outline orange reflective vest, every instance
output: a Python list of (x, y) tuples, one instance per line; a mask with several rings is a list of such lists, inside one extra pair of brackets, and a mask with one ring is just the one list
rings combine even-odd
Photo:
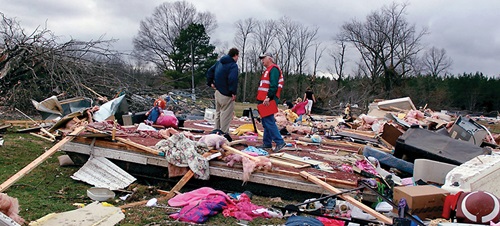
[(267, 96), (269, 90), (270, 84), (270, 71), (275, 67), (278, 69), (280, 74), (278, 82), (278, 88), (275, 95), (279, 98), (280, 98), (280, 94), (282, 89), (284, 85), (284, 81), (281, 69), (275, 64), (271, 64), (273, 65), (268, 66), (262, 75), (260, 81), (257, 94), (257, 100), (262, 101), (264, 101)]

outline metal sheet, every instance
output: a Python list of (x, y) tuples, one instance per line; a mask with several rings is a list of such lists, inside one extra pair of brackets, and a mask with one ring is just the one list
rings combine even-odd
[(117, 166), (107, 159), (103, 157), (91, 157), (78, 171), (74, 173), (71, 177), (76, 180), (80, 180), (95, 186), (96, 187), (102, 187), (107, 188), (111, 190), (115, 190), (122, 189), (126, 187), (137, 179)]

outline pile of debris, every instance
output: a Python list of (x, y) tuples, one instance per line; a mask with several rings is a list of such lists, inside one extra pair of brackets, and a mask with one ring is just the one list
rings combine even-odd
[[(487, 119), (487, 123), (498, 124), (499, 118), (477, 118), (448, 114), (444, 111), (436, 112), (426, 108), (416, 109), (410, 98), (377, 101), (370, 104), (368, 113), (359, 115), (354, 121), (348, 122), (339, 116), (312, 115), (299, 122), (289, 121), (282, 110), (274, 116), (288, 145), (278, 153), (271, 153), (256, 147), (262, 140), (262, 129), (257, 116), (253, 114), (233, 119), (231, 134), (218, 134), (213, 131), (213, 117), (195, 117), (190, 120), (186, 115), (199, 114), (199, 107), (188, 98), (180, 99), (170, 93), (161, 97), (175, 114), (179, 123), (168, 127), (143, 123), (148, 112), (141, 117), (122, 109), (125, 98), (121, 96), (95, 107), (92, 101), (82, 98), (59, 102), (52, 97), (34, 105), (43, 115), (43, 124), (31, 119), (31, 125), (36, 124), (39, 132), (30, 131), (35, 135), (51, 141), (61, 140), (41, 158), (37, 159), (38, 164), (60, 148), (71, 154), (70, 145), (78, 145), (79, 154), (86, 152), (84, 146), (90, 146), (87, 153), (95, 155), (94, 146), (105, 148), (100, 158), (89, 159), (74, 178), (96, 186), (114, 186), (107, 188), (111, 190), (126, 188), (135, 179), (125, 172), (119, 172), (120, 177), (106, 175), (107, 171), (97, 172), (93, 164), (105, 165), (111, 168), (119, 168), (106, 159), (134, 162), (138, 152), (149, 164), (168, 167), (168, 177), (182, 176), (178, 183), (168, 194), (157, 199), (123, 204), (122, 208), (169, 200), (167, 204), (184, 207), (173, 218), (202, 224), (209, 214), (200, 219), (189, 218), (193, 207), (188, 200), (204, 200), (208, 194), (231, 207), (232, 212), (226, 212), (227, 216), (248, 220), (258, 217), (282, 217), (291, 212), (317, 214), (324, 218), (363, 224), (375, 223), (386, 224), (414, 223), (420, 225), (427, 221), (439, 218), (461, 222), (476, 223), (500, 222), (500, 213), (491, 213), (486, 211), (500, 208), (500, 191), (494, 179), (499, 176), (500, 163), (499, 135), (492, 133), (478, 121)], [(290, 189), (331, 194), (327, 197), (315, 198), (295, 206), (276, 207), (283, 212), (278, 213), (266, 208), (252, 205), (244, 194), (235, 199), (217, 190), (196, 190), (189, 194), (175, 195), (191, 177), (208, 180), (211, 174), (229, 176), (236, 174), (244, 183), (253, 182)], [(96, 181), (89, 174), (103, 174), (99, 178), (131, 178), (126, 181)], [(95, 138), (122, 143), (126, 150), (120, 150), (103, 142), (95, 142)], [(21, 175), (15, 175), (0, 186), (1, 192), (17, 181)], [(356, 198), (360, 190), (375, 197), (371, 200), (360, 200)], [(242, 213), (244, 206), (260, 210), (259, 214)], [(134, 96), (133, 99), (150, 103), (149, 108), (156, 102)], [(307, 221), (312, 220), (289, 217), (289, 221)], [(470, 205), (479, 207), (482, 212), (472, 212)], [(15, 120), (6, 123), (16, 124)]]

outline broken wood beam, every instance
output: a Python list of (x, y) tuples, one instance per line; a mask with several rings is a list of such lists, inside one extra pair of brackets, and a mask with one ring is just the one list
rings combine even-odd
[(39, 134), (31, 132), (30, 131), (30, 135), (32, 135), (39, 138), (46, 140), (50, 142), (54, 142), (56, 140), (54, 139), (48, 138)]
[(375, 132), (371, 131), (367, 131), (357, 130), (344, 128), (340, 130), (343, 132), (345, 132), (355, 134), (372, 138), (374, 138), (378, 135)]
[(0, 125), (0, 131), (8, 128), (12, 127), (12, 124), (8, 123), (6, 124)]
[(3, 183), (0, 186), (0, 192), (3, 192), (22, 177), (30, 172), (40, 164), (47, 159), (56, 152), (65, 144), (70, 141), (77, 135), (82, 131), (83, 131), (85, 127), (81, 126), (82, 127), (77, 127), (72, 133), (67, 136), (41, 155), (25, 167), (12, 176)]
[[(176, 195), (176, 191), (178, 191), (194, 176), (194, 172), (190, 169), (179, 181), (167, 194), (158, 198), (157, 197), (158, 202), (168, 200), (175, 196)], [(124, 209), (142, 205), (145, 205), (148, 201), (149, 200), (144, 200), (138, 202), (130, 203), (120, 206), (121, 209)]]
[(225, 150), (231, 153), (240, 155), (248, 158), (253, 161), (258, 161), (260, 160), (256, 157), (250, 155), (239, 150), (229, 146), (227, 144), (223, 144), (222, 147)]
[[(342, 194), (338, 196), (342, 197), (341, 198), (357, 207), (371, 215), (375, 217), (386, 224), (391, 224), (392, 226), (393, 222), (392, 219), (378, 212), (355, 199), (353, 197), (346, 194)], [(300, 175), (306, 179), (316, 184), (321, 186), (327, 190), (334, 193), (341, 193), (342, 191), (330, 185), (316, 177), (304, 171), (300, 171)]]
[(42, 127), (40, 127), (40, 131), (41, 131), (46, 134), (46, 135), (50, 137), (50, 139), (55, 140), (56, 140), (56, 137), (51, 133), (44, 128)]
[(237, 140), (236, 140), (229, 142), (229, 146), (231, 146), (239, 144), (246, 144), (247, 140), (243, 139), (239, 139)]
[[(161, 156), (165, 156), (165, 153), (161, 151), (157, 150), (154, 149), (132, 141), (131, 140), (120, 137), (116, 137), (115, 135), (115, 140), (116, 140), (120, 142), (131, 146), (139, 149), (142, 151), (155, 155)], [(112, 135), (108, 134), (110, 133), (103, 132), (93, 128), (87, 128), (87, 131), (100, 134), (105, 134), (111, 137)]]
[(165, 153), (161, 151), (157, 150), (154, 149), (132, 141), (131, 140), (119, 137), (115, 137), (116, 140), (118, 141), (126, 144), (144, 151), (151, 154), (161, 156), (165, 156)]
[[(353, 181), (343, 180), (331, 178), (324, 177), (326, 178), (321, 178), (321, 180), (323, 180), (331, 184), (335, 184), (338, 186), (344, 187), (348, 187), (350, 188), (358, 186), (357, 182)], [(301, 176), (300, 173), (295, 172), (291, 171), (276, 169), (275, 169), (271, 172), (277, 172), (275, 173), (281, 174), (295, 176)]]

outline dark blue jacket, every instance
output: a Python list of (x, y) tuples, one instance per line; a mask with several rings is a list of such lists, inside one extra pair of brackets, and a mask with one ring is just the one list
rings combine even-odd
[(221, 94), (227, 96), (237, 95), (238, 79), (238, 66), (236, 62), (233, 58), (228, 55), (224, 55), (217, 63), (210, 67), (206, 74), (207, 78), (207, 85), (210, 86), (214, 83), (216, 88)]

